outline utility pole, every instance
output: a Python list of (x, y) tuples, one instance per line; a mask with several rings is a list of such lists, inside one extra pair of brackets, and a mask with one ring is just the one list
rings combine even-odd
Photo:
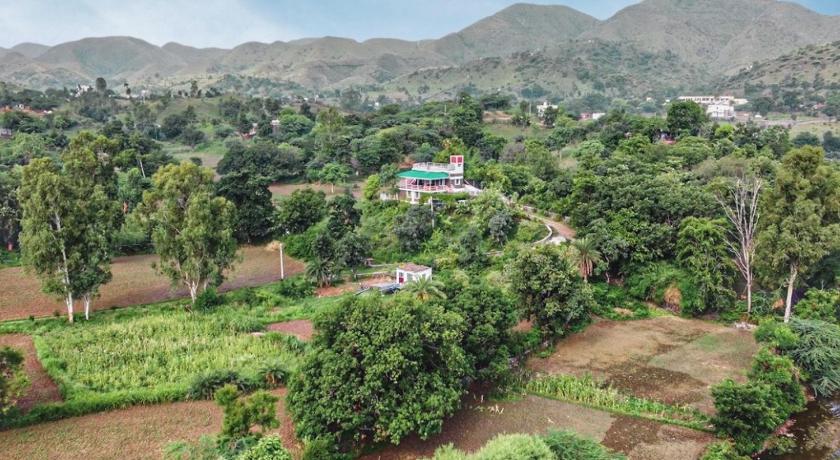
[(284, 246), (282, 242), (279, 245), (280, 261), (281, 281), (285, 279), (284, 255)]

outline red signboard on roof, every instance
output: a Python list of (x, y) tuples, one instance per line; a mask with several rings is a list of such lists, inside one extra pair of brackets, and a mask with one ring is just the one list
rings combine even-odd
[(464, 163), (464, 159), (463, 155), (451, 155), (450, 158), (450, 164), (458, 165), (462, 165)]

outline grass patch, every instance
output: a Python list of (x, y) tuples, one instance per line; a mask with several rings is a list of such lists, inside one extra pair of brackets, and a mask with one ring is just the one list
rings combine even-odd
[(623, 415), (633, 416), (707, 432), (712, 430), (709, 417), (692, 407), (671, 405), (656, 401), (623, 394), (616, 389), (598, 382), (590, 376), (578, 377), (570, 375), (553, 375), (535, 378), (527, 382), (524, 389), (529, 393), (538, 396), (568, 402)]

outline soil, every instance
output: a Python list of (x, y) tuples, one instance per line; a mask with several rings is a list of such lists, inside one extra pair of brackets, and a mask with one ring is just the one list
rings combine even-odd
[(330, 184), (307, 183), (289, 184), (278, 184), (269, 185), (269, 190), (274, 197), (286, 196), (297, 190), (309, 188), (319, 191), (323, 191), (328, 196), (332, 196), (342, 194), (349, 188), (353, 196), (358, 199), (362, 194), (361, 184), (357, 183), (351, 183), (344, 185), (337, 185), (333, 188)]
[[(471, 452), (479, 449), (488, 441), (500, 434), (524, 433), (535, 434), (544, 434), (552, 430), (569, 430), (587, 438), (594, 439), (628, 455), (630, 459), (648, 460), (668, 458), (679, 459), (698, 458), (705, 446), (714, 439), (711, 435), (684, 428), (667, 426), (630, 417), (617, 416), (606, 412), (557, 401), (529, 395), (515, 401), (495, 402), (482, 402), (479, 395), (471, 394), (464, 400), (464, 407), (444, 423), (442, 432), (424, 441), (414, 435), (404, 440), (397, 446), (388, 445), (361, 458), (365, 460), (405, 460), (431, 456), (438, 447), (451, 443), (458, 449)], [(638, 437), (633, 433), (640, 429), (644, 430)]]
[[(141, 255), (115, 258), (112, 265), (113, 280), (101, 288), (101, 296), (93, 302), (93, 310), (158, 302), (176, 298), (182, 298), (188, 295), (185, 289), (172, 289), (168, 279), (157, 274), (151, 265), (158, 260), (155, 255)], [(19, 267), (0, 270), (0, 286), (4, 286), (0, 298), (0, 321), (26, 318), (31, 315), (37, 317), (48, 316), (57, 312), (62, 315), (67, 314), (63, 302), (41, 292), (41, 283), (36, 277), (27, 274)], [(221, 286), (220, 291), (265, 284), (280, 279), (279, 257), (277, 253), (269, 251), (263, 247), (247, 246), (239, 250), (243, 258), (241, 263), (237, 264), (228, 276), (228, 280)], [(304, 271), (304, 263), (285, 256), (285, 268), (287, 277)]]
[(526, 365), (534, 371), (550, 374), (563, 373), (577, 375), (590, 374), (634, 395), (669, 403), (690, 404), (707, 413), (713, 413), (713, 402), (709, 388), (727, 377), (743, 382), (752, 357), (759, 350), (751, 333), (707, 322), (669, 316), (635, 321), (599, 321), (581, 332), (559, 342), (553, 354), (547, 358), (532, 357)]
[(23, 395), (18, 401), (17, 407), (22, 411), (26, 412), (37, 404), (62, 401), (62, 396), (58, 387), (49, 376), (38, 359), (32, 339), (29, 335), (19, 334), (0, 335), (0, 347), (7, 346), (11, 347), (22, 353), (24, 357), (24, 370), (29, 380), (29, 385)]
[(308, 320), (293, 320), (282, 322), (274, 323), (267, 326), (265, 330), (291, 335), (302, 341), (310, 341), (314, 334), (314, 330), (312, 322)]
[(362, 285), (368, 286), (385, 283), (392, 283), (393, 279), (387, 276), (378, 276), (380, 277), (364, 278), (357, 281), (347, 282), (340, 284), (316, 289), (316, 297), (332, 297), (339, 296), (344, 294), (358, 291)]
[[(221, 426), (222, 414), (218, 406), (212, 401), (191, 401), (145, 406), (138, 406), (66, 419), (7, 431), (0, 431), (0, 444), (3, 448), (2, 458), (9, 460), (49, 459), (54, 460), (143, 459), (159, 459), (163, 457), (163, 449), (170, 443), (178, 441), (196, 442), (201, 435), (219, 433)], [(277, 412), (281, 427), (273, 432), (280, 435), (285, 447), (298, 454), (302, 447), (295, 437), (292, 423), (284, 411), (284, 400), (285, 390), (279, 390), (275, 392), (281, 399), (277, 403)]]

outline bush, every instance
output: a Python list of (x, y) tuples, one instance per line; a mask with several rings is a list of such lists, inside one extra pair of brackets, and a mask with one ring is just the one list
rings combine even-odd
[(797, 370), (789, 357), (776, 355), (766, 348), (762, 348), (754, 358), (753, 365), (748, 375), (750, 380), (772, 386), (779, 390), (773, 403), (779, 407), (782, 414), (788, 416), (793, 413), (803, 410), (805, 406), (805, 396), (797, 375)]
[(242, 288), (230, 292), (225, 295), (225, 301), (232, 304), (237, 304), (243, 306), (251, 306), (257, 302), (257, 296), (255, 290), (251, 288)]
[(750, 460), (750, 456), (741, 455), (736, 451), (734, 445), (729, 441), (719, 441), (709, 445), (706, 450), (701, 460)]
[(555, 458), (553, 453), (547, 444), (537, 436), (518, 434), (507, 434), (496, 436), (477, 452), (468, 455), (455, 449), (450, 445), (438, 449), (432, 459), (439, 460), (551, 460)]
[(22, 393), (28, 382), (23, 371), (23, 355), (18, 351), (8, 347), (4, 347), (0, 349), (0, 416), (7, 413), (16, 403), (18, 398)]
[(222, 408), (224, 415), (221, 434), (221, 443), (231, 443), (250, 435), (252, 427), (259, 426), (262, 431), (280, 426), (276, 416), (276, 403), (278, 398), (263, 390), (258, 391), (246, 397), (241, 396), (239, 390), (234, 385), (225, 385), (214, 394), (214, 400)]
[(302, 455), (302, 460), (350, 460), (352, 456), (348, 454), (344, 454), (339, 451), (338, 447), (333, 439), (328, 437), (320, 437), (307, 442)]
[(315, 291), (315, 286), (311, 281), (304, 277), (293, 277), (281, 281), (273, 285), (270, 289), (272, 293), (291, 299), (302, 299), (314, 295)]
[(836, 290), (829, 290), (809, 289), (802, 300), (796, 304), (796, 316), (802, 319), (809, 319), (818, 320), (840, 324), (840, 291)]
[(555, 460), (619, 460), (627, 458), (624, 455), (612, 452), (602, 445), (594, 441), (583, 438), (574, 433), (565, 431), (551, 431), (542, 438), (552, 452)]
[(216, 289), (212, 287), (208, 287), (196, 297), (193, 307), (196, 311), (206, 312), (211, 310), (215, 307), (222, 304), (223, 298), (218, 293)]
[(778, 389), (769, 385), (752, 381), (745, 384), (738, 384), (731, 380), (727, 380), (711, 388), (717, 413), (712, 420), (719, 434), (731, 437), (735, 442), (735, 446), (738, 453), (748, 455), (761, 449), (764, 442), (787, 417), (776, 402), (779, 400)]
[(783, 348), (784, 353), (792, 358), (795, 363), (807, 373), (807, 379), (816, 394), (822, 397), (828, 397), (840, 391), (840, 326), (822, 321), (814, 320), (805, 320), (794, 318), (790, 324), (790, 329), (800, 338), (793, 344)]
[(254, 383), (242, 378), (239, 374), (231, 370), (220, 369), (212, 371), (196, 376), (190, 384), (187, 394), (187, 398), (195, 400), (208, 399), (212, 399), (216, 391), (229, 384), (233, 385), (241, 391), (247, 391), (253, 389)]
[(280, 439), (276, 436), (267, 436), (260, 438), (255, 445), (249, 448), (236, 458), (238, 460), (292, 460), (292, 455), (284, 448)]
[(662, 262), (649, 265), (628, 278), (627, 285), (631, 296), (642, 301), (650, 301), (675, 312), (690, 315), (705, 311), (705, 306), (699, 296), (697, 287), (686, 272), (681, 269), (667, 263)]
[(774, 319), (770, 319), (762, 322), (753, 334), (759, 343), (765, 343), (775, 348), (782, 350), (789, 349), (795, 346), (798, 339), (797, 335), (785, 324)]

